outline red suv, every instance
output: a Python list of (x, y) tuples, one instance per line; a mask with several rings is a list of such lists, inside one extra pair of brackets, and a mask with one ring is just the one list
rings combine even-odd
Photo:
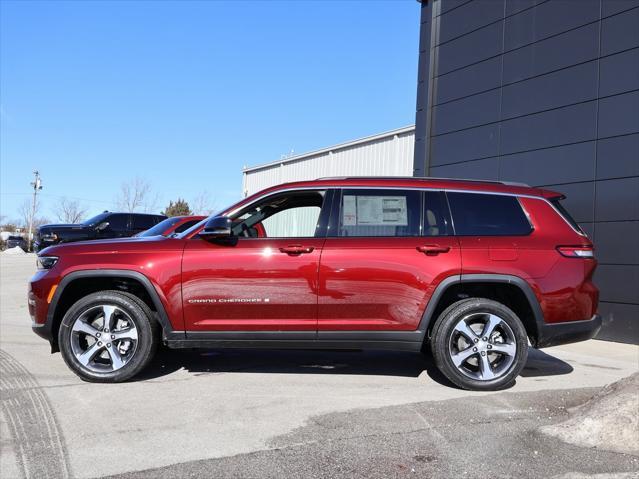
[(562, 194), (510, 183), (410, 178), (331, 178), (280, 185), (260, 192), (176, 236), (97, 241), (54, 246), (39, 252), (39, 270), (30, 282), (28, 301), (34, 331), (51, 342), (53, 351), (60, 350), (67, 365), (85, 381), (118, 382), (133, 377), (149, 363), (160, 341), (172, 348), (303, 348), (423, 350), (428, 345), (440, 370), (455, 384), (467, 389), (492, 390), (511, 385), (526, 362), (529, 342), (537, 348), (592, 338), (602, 326), (597, 311), (598, 291), (591, 279), (596, 266), (592, 243), (561, 206)]

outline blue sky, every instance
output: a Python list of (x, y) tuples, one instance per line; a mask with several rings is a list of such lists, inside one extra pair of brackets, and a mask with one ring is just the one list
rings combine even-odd
[(219, 208), (241, 197), (241, 167), (273, 161), (292, 150), (299, 153), (414, 123), (420, 6), (415, 0), (294, 2), (204, 1), (27, 2), (6, 0), (0, 1), (0, 115), (1, 121), (0, 214), (16, 219), (18, 206), (29, 196), (33, 169), (40, 169), (43, 178), (42, 215), (54, 220), (52, 209), (60, 196), (80, 198), (90, 214), (113, 208), (121, 183), (136, 177), (146, 178), (158, 195), (160, 208), (179, 195), (189, 200), (205, 190)]

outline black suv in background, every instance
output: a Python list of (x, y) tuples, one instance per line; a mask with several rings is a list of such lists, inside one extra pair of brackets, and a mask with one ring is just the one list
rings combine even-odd
[(7, 249), (13, 248), (15, 247), (19, 247), (25, 251), (27, 251), (28, 245), (27, 241), (24, 237), (16, 235), (13, 235), (8, 237), (6, 244)]
[(163, 215), (132, 213), (115, 213), (106, 211), (79, 224), (52, 224), (40, 226), (36, 232), (34, 246), (37, 251), (55, 244), (88, 240), (129, 237), (148, 229), (167, 218)]

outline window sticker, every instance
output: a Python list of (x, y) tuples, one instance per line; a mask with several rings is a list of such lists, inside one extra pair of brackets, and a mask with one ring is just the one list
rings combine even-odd
[(405, 196), (344, 196), (343, 219), (343, 226), (356, 225), (379, 226), (385, 225), (392, 226), (408, 226), (407, 207), (407, 201)]
[(356, 196), (346, 195), (343, 199), (343, 219), (342, 224), (346, 226), (352, 226), (357, 224), (356, 207)]

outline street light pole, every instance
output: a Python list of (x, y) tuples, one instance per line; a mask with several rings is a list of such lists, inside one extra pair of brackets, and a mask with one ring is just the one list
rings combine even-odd
[(33, 188), (32, 212), (31, 212), (29, 224), (28, 243), (28, 250), (32, 252), (33, 233), (34, 219), (35, 219), (37, 200), (37, 192), (42, 189), (42, 182), (40, 176), (39, 171), (36, 170), (33, 172), (35, 176), (34, 181), (30, 183)]

